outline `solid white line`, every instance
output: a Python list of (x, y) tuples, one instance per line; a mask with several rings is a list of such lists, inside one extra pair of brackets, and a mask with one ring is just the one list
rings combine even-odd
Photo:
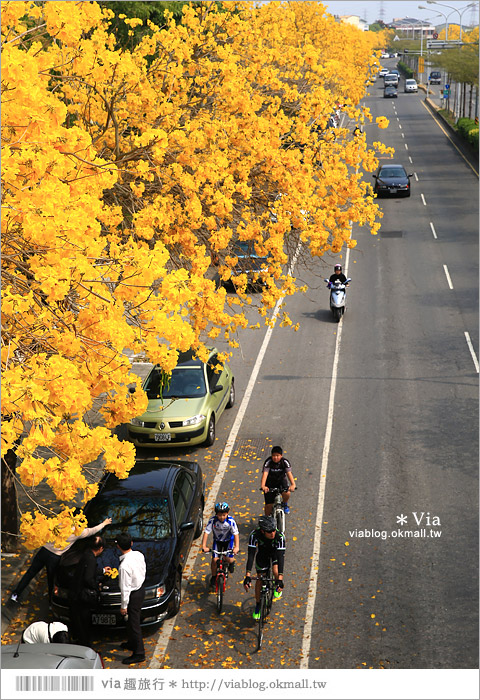
[(474, 350), (473, 345), (470, 338), (469, 333), (465, 331), (464, 333), (465, 335), (466, 341), (470, 351), (475, 367), (477, 373), (479, 373), (479, 363)]
[(424, 206), (426, 206), (426, 203), (423, 193), (421, 193), (422, 203), (423, 201)]
[[(320, 563), (320, 555), (326, 482), (329, 455), (332, 431), (337, 373), (343, 324), (343, 320), (339, 322), (337, 334), (333, 365), (326, 427), (322, 457), (319, 492), (318, 497), (312, 560), (309, 579), (310, 583), (308, 592), (301, 654), (299, 668), (308, 669), (316, 598)], [(347, 275), (349, 253), (350, 249), (347, 249), (345, 270), (344, 274)]]
[(434, 238), (437, 239), (437, 233), (436, 235), (435, 229), (432, 222), (430, 222), (430, 225)]
[[(229, 462), (230, 456), (248, 406), (258, 374), (276, 323), (280, 308), (285, 297), (281, 297), (276, 303), (271, 320), (271, 324), (267, 330), (253, 369), (244, 395), (236, 417), (227, 440), (221, 459), (204, 508), (204, 512), (208, 513), (212, 512), (223, 479)], [(169, 640), (176, 622), (176, 616), (164, 621), (149, 666), (151, 668), (161, 668), (164, 660)], [(188, 578), (191, 574), (197, 556), (200, 551), (200, 537), (191, 547), (184, 569), (182, 579), (182, 589), (185, 590)], [(299, 244), (290, 266), (289, 275), (293, 272), (300, 250)]]
[(449, 287), (449, 288), (453, 290), (454, 289), (450, 275), (448, 269), (447, 265), (443, 265), (444, 270), (447, 280)]

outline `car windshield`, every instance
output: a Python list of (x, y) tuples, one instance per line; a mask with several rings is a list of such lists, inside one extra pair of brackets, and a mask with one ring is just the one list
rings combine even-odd
[(144, 386), (148, 399), (185, 398), (203, 397), (206, 393), (203, 367), (196, 365), (194, 366), (179, 366), (173, 370), (171, 377), (161, 372), (161, 370), (154, 369), (148, 377)]
[(380, 177), (396, 177), (405, 176), (405, 172), (403, 168), (401, 167), (384, 167), (386, 168), (382, 168), (379, 174)]
[(255, 256), (257, 255), (254, 249), (253, 244), (247, 241), (237, 241), (234, 245), (232, 251), (235, 256)]
[(113, 519), (106, 532), (107, 540), (114, 539), (122, 532), (128, 531), (134, 541), (167, 539), (172, 537), (172, 528), (167, 498), (150, 499), (137, 499), (127, 496), (110, 498), (100, 496), (92, 502), (88, 512), (88, 520), (91, 527), (109, 517)]

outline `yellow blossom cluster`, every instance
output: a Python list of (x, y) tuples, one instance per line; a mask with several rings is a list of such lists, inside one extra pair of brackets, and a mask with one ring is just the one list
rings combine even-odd
[[(84, 468), (101, 455), (107, 470), (125, 478), (135, 460), (134, 446), (118, 440), (110, 430), (145, 410), (144, 392), (129, 393), (125, 386), (137, 383), (124, 352), (141, 353), (168, 372), (175, 366), (179, 351), (195, 348), (204, 357), (206, 342), (222, 333), (235, 348), (235, 330), (249, 326), (243, 307), (251, 303), (244, 274), (233, 277), (239, 294), (236, 301), (217, 288), (210, 272), (213, 260), (223, 280), (230, 279), (236, 259), (231, 246), (237, 240), (251, 241), (268, 262), (259, 314), (268, 325), (267, 311), (283, 296), (297, 292), (296, 280), (285, 270), (300, 245), (314, 257), (355, 245), (350, 236), (354, 221), (378, 231), (378, 207), (358, 170), (374, 171), (381, 144), (373, 149), (347, 129), (329, 127), (330, 114), (340, 107), (353, 125), (372, 118), (360, 104), (368, 77), (378, 65), (374, 35), (334, 21), (321, 3), (193, 3), (185, 6), (180, 24), (168, 13), (164, 28), (148, 23), (149, 31), (132, 50), (120, 47), (109, 28), (113, 10), (86, 2), (2, 2), (2, 417), (2, 452), (15, 447), (21, 462), (16, 475), (27, 488), (46, 482), (61, 505), (87, 501), (96, 491)], [(28, 546), (37, 546), (41, 538), (59, 540), (70, 530), (72, 517), (67, 505), (58, 515), (25, 514), (21, 529)], [(100, 396), (105, 427), (91, 427), (86, 417)], [(132, 31), (142, 20), (123, 18)], [(292, 325), (285, 314), (281, 325)]]

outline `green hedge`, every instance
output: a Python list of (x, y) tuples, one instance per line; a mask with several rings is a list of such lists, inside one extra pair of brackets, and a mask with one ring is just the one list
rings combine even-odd
[(458, 119), (456, 124), (456, 128), (460, 135), (474, 148), (478, 150), (479, 144), (479, 129), (477, 125), (474, 120), (465, 117)]
[(399, 61), (397, 65), (398, 68), (403, 75), (407, 78), (413, 78), (414, 76), (414, 71), (408, 66), (404, 63), (400, 61)]

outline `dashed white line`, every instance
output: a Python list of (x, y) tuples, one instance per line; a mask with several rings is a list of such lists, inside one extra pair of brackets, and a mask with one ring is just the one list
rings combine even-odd
[(418, 177), (416, 173), (417, 172), (414, 172), (414, 176), (416, 181), (418, 182)]
[(408, 150), (408, 145), (407, 144), (403, 144), (405, 145), (405, 149)]
[(468, 346), (474, 363), (475, 368), (477, 373), (479, 373), (479, 363), (474, 350), (473, 345), (470, 338), (469, 333), (465, 331), (464, 333), (466, 340)]
[(437, 239), (437, 235), (433, 224), (434, 223), (430, 222), (430, 225), (432, 232), (434, 238)]
[(413, 164), (413, 161), (410, 155), (409, 157), (409, 162)]
[(426, 206), (426, 203), (423, 193), (421, 193), (421, 198), (424, 206)]
[(447, 265), (443, 265), (444, 270), (447, 280), (449, 287), (452, 291), (454, 289), (452, 282), (448, 269)]
[(405, 136), (403, 132), (401, 134), (402, 138), (405, 138)]

